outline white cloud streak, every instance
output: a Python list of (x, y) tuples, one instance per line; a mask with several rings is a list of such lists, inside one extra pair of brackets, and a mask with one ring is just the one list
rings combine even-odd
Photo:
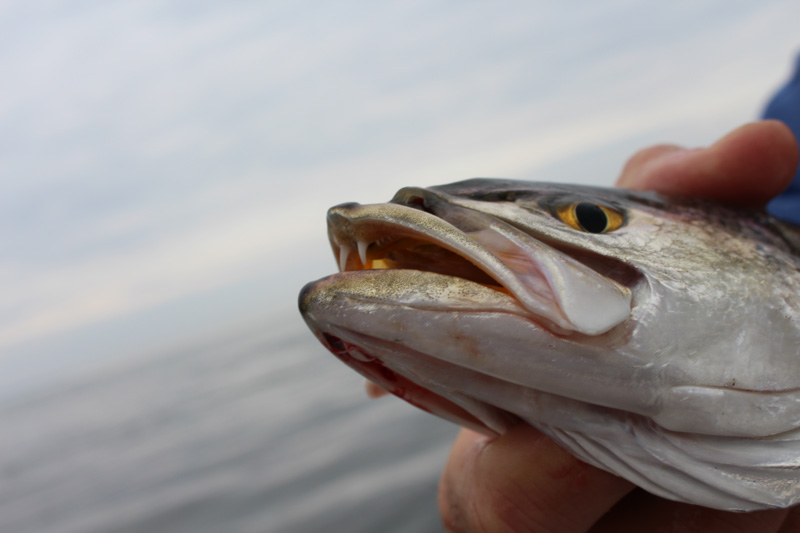
[[(522, 177), (600, 149), (614, 155), (605, 166), (573, 163), (579, 182), (609, 183), (630, 147), (663, 140), (699, 145), (756, 114), (761, 101), (782, 79), (800, 42), (795, 29), (800, 9), (796, 2), (677, 2), (655, 7), (624, 0), (608, 3), (583, 2), (579, 8), (554, 2), (520, 3), (504, 11), (491, 4), (345, 3), (332, 7), (234, 2), (208, 8), (178, 2), (56, 3), (44, 13), (21, 1), (4, 3), (0, 13), (0, 173), (0, 280), (4, 287), (0, 310), (0, 352), (69, 330), (96, 324), (250, 277), (269, 277), (277, 261), (285, 268), (287, 250), (323, 231), (322, 217), (327, 206), (344, 200), (381, 201), (402, 185), (439, 183), (479, 175)], [(276, 285), (301, 284), (303, 280), (276, 280)]]

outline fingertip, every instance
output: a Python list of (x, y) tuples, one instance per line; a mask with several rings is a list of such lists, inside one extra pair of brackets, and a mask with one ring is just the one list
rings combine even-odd
[(788, 126), (778, 120), (764, 120), (743, 125), (723, 137), (708, 149), (719, 154), (720, 170), (728, 173), (733, 184), (746, 189), (754, 188), (767, 194), (771, 197), (781, 193), (791, 182), (797, 170), (800, 153), (797, 140)]
[(438, 507), (444, 528), (448, 531), (464, 531), (469, 520), (465, 513), (463, 503), (472, 499), (471, 490), (478, 482), (473, 469), (477, 461), (476, 457), (491, 438), (466, 428), (462, 428), (453, 443), (448, 460), (438, 486)]
[(365, 379), (365, 389), (367, 396), (371, 399), (377, 399), (381, 397), (385, 396), (390, 393), (385, 389), (371, 381)]
[(654, 161), (660, 160), (670, 155), (683, 153), (686, 149), (676, 145), (668, 144), (661, 144), (641, 149), (628, 159), (624, 166), (620, 176), (617, 180), (616, 186), (624, 188), (635, 189), (642, 189), (642, 180), (648, 176), (642, 171), (646, 166)]
[(746, 124), (727, 134), (707, 149), (683, 150), (663, 145), (640, 151), (626, 164), (618, 183), (623, 187), (642, 190), (653, 190), (672, 195), (702, 197), (734, 205), (749, 207), (761, 207), (787, 187), (794, 176), (798, 163), (798, 145), (794, 136), (787, 126), (777, 121), (770, 120)]

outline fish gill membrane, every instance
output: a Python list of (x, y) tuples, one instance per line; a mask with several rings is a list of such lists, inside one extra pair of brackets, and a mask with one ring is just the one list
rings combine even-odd
[(800, 231), (761, 212), (739, 210), (705, 202), (624, 190), (504, 180), (476, 179), (430, 188), (403, 188), (388, 204), (342, 204), (328, 210), (329, 238), (340, 272), (304, 286), (298, 302), (309, 328), (334, 355), (373, 382), (422, 409), (488, 435), (498, 435), (520, 421), (535, 426), (584, 461), (622, 477), (659, 496), (718, 509), (740, 511), (786, 507), (800, 503)]

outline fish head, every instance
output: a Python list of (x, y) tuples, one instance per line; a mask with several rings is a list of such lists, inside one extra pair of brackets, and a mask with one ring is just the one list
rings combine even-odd
[[(420, 407), (487, 434), (500, 433), (519, 420), (559, 423), (633, 414), (671, 430), (717, 435), (765, 436), (799, 426), (799, 419), (781, 416), (783, 406), (797, 400), (797, 327), (798, 311), (789, 294), (792, 283), (762, 283), (785, 266), (786, 245), (756, 217), (700, 202), (672, 199), (646, 192), (501, 180), (476, 179), (432, 188), (411, 187), (400, 190), (388, 204), (342, 204), (328, 211), (329, 240), (341, 272), (305, 286), (300, 297), (300, 310), (310, 327), (331, 352), (378, 385)], [(742, 425), (741, 416), (758, 419)], [(787, 396), (776, 403), (776, 391)]]

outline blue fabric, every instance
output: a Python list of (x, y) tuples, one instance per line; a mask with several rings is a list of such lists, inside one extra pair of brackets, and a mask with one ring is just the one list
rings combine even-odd
[[(777, 92), (767, 106), (762, 116), (766, 119), (777, 119), (788, 125), (798, 139), (800, 139), (800, 57), (798, 57), (793, 77), (788, 81), (786, 85)], [(793, 181), (787, 190), (768, 204), (767, 209), (773, 215), (800, 225), (800, 169), (798, 169)]]

